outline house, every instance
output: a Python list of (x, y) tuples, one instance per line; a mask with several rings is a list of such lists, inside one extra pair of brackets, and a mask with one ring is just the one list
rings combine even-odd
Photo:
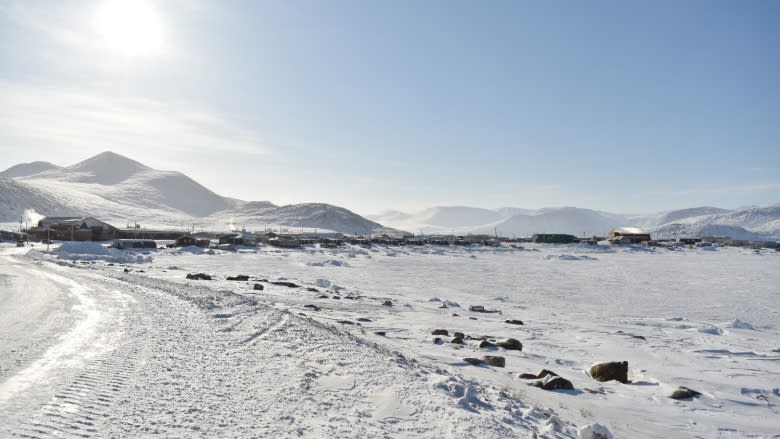
[(559, 244), (568, 244), (578, 242), (578, 238), (576, 236), (568, 234), (534, 234), (532, 237), (532, 242), (536, 243)]
[(117, 238), (119, 234), (119, 229), (109, 224), (91, 217), (46, 217), (38, 222), (38, 226), (31, 229), (30, 232), (36, 238), (40, 240), (88, 241), (103, 241)]
[(634, 227), (623, 227), (619, 228), (615, 228), (611, 229), (608, 238), (609, 241), (614, 244), (640, 244), (646, 241), (652, 241), (650, 234), (642, 229)]
[(185, 235), (176, 239), (175, 243), (170, 246), (173, 247), (183, 247), (194, 246), (206, 248), (210, 246), (210, 239), (197, 238), (191, 235)]
[(301, 241), (293, 237), (278, 236), (280, 237), (269, 238), (268, 244), (276, 247), (287, 248), (296, 248), (301, 246)]

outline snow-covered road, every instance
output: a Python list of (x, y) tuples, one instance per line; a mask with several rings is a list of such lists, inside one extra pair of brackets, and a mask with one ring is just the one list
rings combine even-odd
[[(2, 256), (3, 312), (14, 314), (13, 323), (3, 325), (2, 351), (13, 351), (29, 343), (40, 347), (26, 351), (17, 366), (8, 366), (0, 381), (0, 437), (279, 437), (290, 436), (333, 437), (530, 437), (557, 428), (550, 437), (572, 437), (575, 427), (558, 422), (549, 423), (550, 413), (537, 406), (529, 407), (504, 390), (472, 381), (435, 367), (421, 365), (404, 356), (337, 328), (239, 294), (108, 270), (90, 270), (19, 256)], [(20, 304), (31, 305), (17, 314), (9, 307), (26, 308)]]

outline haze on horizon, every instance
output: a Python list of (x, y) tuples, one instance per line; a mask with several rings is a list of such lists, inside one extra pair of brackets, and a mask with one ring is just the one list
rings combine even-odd
[(665, 1), (642, 4), (619, 2), (443, 2), (283, 2), (175, 0), (76, 0), (67, 2), (9, 0), (0, 5), (0, 169), (39, 159), (67, 167), (108, 149), (158, 169), (181, 171), (223, 196), (285, 204), (312, 201), (332, 203), (366, 215), (390, 209), (412, 211), (436, 205), (544, 207), (568, 205), (620, 212), (646, 212), (705, 205), (729, 208), (780, 202), (780, 29), (779, 2)]

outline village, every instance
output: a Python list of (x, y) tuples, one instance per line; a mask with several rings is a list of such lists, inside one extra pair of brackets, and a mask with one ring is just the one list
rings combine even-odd
[(120, 228), (95, 218), (74, 216), (66, 217), (43, 217), (36, 226), (24, 228), (21, 224), (18, 231), (0, 231), (0, 241), (14, 241), (21, 247), (33, 242), (48, 244), (58, 241), (82, 241), (111, 242), (111, 247), (119, 249), (135, 248), (186, 247), (192, 246), (228, 250), (241, 246), (249, 247), (261, 245), (292, 249), (307, 246), (318, 245), (322, 248), (337, 248), (348, 244), (369, 247), (373, 245), (396, 246), (477, 246), (498, 247), (503, 245), (518, 248), (524, 243), (549, 244), (582, 244), (637, 245), (647, 247), (698, 247), (721, 246), (780, 250), (780, 243), (772, 240), (757, 241), (732, 239), (724, 236), (680, 237), (672, 239), (653, 239), (650, 233), (638, 227), (613, 227), (606, 236), (578, 236), (562, 233), (539, 233), (526, 237), (508, 237), (484, 234), (413, 234), (401, 232), (393, 236), (386, 234), (365, 236), (326, 231), (300, 231), (295, 233), (284, 227), (259, 231), (235, 230), (219, 232), (213, 231), (146, 229), (137, 224), (132, 227)]

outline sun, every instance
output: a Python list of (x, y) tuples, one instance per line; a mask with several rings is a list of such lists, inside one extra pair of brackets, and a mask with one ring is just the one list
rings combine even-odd
[(94, 25), (100, 40), (100, 45), (117, 53), (128, 56), (140, 56), (151, 55), (161, 52), (163, 44), (163, 28), (159, 13), (150, 2), (143, 0), (106, 0), (99, 7), (96, 13)]

